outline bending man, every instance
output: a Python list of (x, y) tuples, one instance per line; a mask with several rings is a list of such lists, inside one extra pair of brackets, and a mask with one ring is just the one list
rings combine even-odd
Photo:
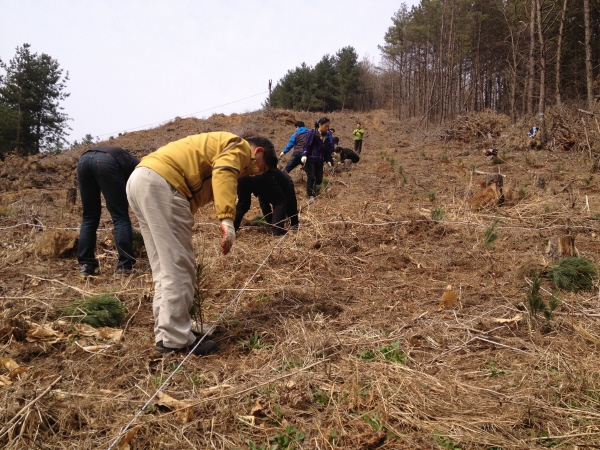
[(192, 241), (192, 228), (194, 224), (194, 215), (198, 208), (214, 200), (217, 216), (221, 223), (221, 248), (224, 255), (228, 253), (235, 239), (233, 223), (238, 177), (264, 170), (263, 155), (268, 149), (274, 154), (273, 144), (267, 138), (255, 137), (244, 139), (227, 132), (213, 132), (194, 135), (170, 143), (143, 158), (141, 162), (131, 176), (127, 185), (127, 194), (131, 207), (138, 219), (150, 262), (155, 287), (153, 305), (156, 350), (158, 354), (193, 350), (194, 355), (203, 355), (216, 350), (216, 343), (208, 340), (200, 342), (191, 331), (190, 311), (194, 299), (195, 259)]

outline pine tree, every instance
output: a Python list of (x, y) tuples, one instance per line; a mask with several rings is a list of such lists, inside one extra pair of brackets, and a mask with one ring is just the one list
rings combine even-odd
[(68, 129), (68, 118), (59, 103), (69, 96), (65, 91), (68, 72), (65, 76), (58, 62), (46, 54), (31, 53), (30, 44), (25, 44), (21, 47), (17, 47), (15, 57), (7, 64), (0, 62), (0, 66), (6, 71), (6, 75), (0, 79), (0, 155), (15, 149), (23, 155), (36, 154), (48, 148), (57, 148), (66, 142), (64, 138)]
[(336, 53), (335, 62), (338, 80), (339, 100), (342, 110), (345, 108), (354, 108), (358, 93), (359, 79), (358, 55), (353, 47), (349, 46), (343, 48)]

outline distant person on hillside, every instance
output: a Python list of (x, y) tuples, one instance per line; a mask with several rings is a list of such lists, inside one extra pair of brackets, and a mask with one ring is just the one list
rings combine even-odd
[(344, 171), (349, 171), (351, 168), (353, 163), (359, 162), (360, 156), (355, 152), (351, 149), (339, 146), (339, 138), (336, 136), (334, 139), (335, 148), (334, 153), (338, 155), (340, 159), (338, 164), (339, 170)]
[(362, 124), (359, 122), (357, 122), (356, 127), (353, 131), (354, 141), (354, 151), (360, 154), (362, 150), (362, 146), (365, 130), (362, 128)]
[(323, 179), (323, 168), (325, 161), (331, 168), (332, 164), (333, 140), (328, 132), (330, 121), (327, 117), (323, 117), (316, 122), (316, 128), (308, 133), (301, 158), (302, 163), (304, 164), (307, 177), (306, 188), (306, 194), (309, 199), (316, 197), (316, 186), (322, 183)]
[(301, 164), (301, 158), (304, 145), (307, 136), (310, 130), (307, 129), (303, 121), (296, 121), (295, 126), (296, 130), (279, 156), (281, 158), (292, 149), (294, 151), (285, 168), (285, 172), (289, 173), (296, 167)]
[(214, 205), (220, 224), (222, 253), (226, 256), (235, 241), (234, 219), (238, 178), (249, 174), (265, 171), (265, 159), (276, 158), (274, 146), (269, 139), (262, 137), (251, 137), (244, 139), (228, 132), (213, 132), (189, 136), (168, 144), (144, 157), (129, 179), (127, 186), (127, 196), (131, 207), (138, 219), (152, 270), (154, 286), (153, 312), (154, 316), (155, 352), (159, 354), (183, 352), (191, 352), (198, 356), (216, 351), (216, 342), (197, 337), (192, 333), (190, 311), (193, 304), (196, 275), (195, 258), (192, 237), (192, 229), (195, 223), (194, 215), (200, 207), (214, 200)]
[(80, 266), (80, 277), (85, 278), (92, 276), (99, 275), (99, 262), (95, 255), (97, 237), (96, 235), (101, 216), (101, 194), (103, 195), (113, 223), (114, 231), (114, 240), (118, 254), (118, 261), (115, 273), (120, 276), (131, 273), (136, 260), (133, 255), (132, 244), (132, 231), (125, 185), (140, 160), (119, 147), (95, 147), (83, 153), (78, 162), (77, 169), (77, 179), (83, 210), (83, 215), (78, 244), (78, 262)]

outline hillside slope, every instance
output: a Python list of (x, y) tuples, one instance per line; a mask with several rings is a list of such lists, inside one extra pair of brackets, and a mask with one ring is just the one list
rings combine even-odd
[[(600, 342), (599, 305), (596, 291), (563, 292), (553, 320), (531, 315), (527, 298), (533, 274), (550, 264), (545, 248), (549, 239), (570, 233), (581, 256), (598, 262), (600, 201), (595, 163), (585, 151), (532, 150), (524, 129), (493, 115), (479, 117), (488, 130), (462, 129), (460, 120), (443, 130), (423, 131), (423, 123), (401, 123), (382, 110), (368, 113), (338, 112), (329, 115), (343, 146), (351, 146), (351, 130), (359, 119), (367, 130), (361, 161), (348, 172), (326, 174), (328, 186), (315, 202), (307, 205), (302, 170), (292, 172), (301, 209), (301, 229), (279, 239), (259, 227), (243, 226), (230, 255), (220, 255), (218, 227), (212, 204), (201, 209), (196, 216), (195, 244), (207, 278), (202, 288), (205, 321), (217, 324), (213, 335), (221, 349), (214, 356), (188, 359), (161, 391), (185, 403), (171, 410), (155, 403), (135, 420), (140, 426), (130, 448), (262, 448), (279, 443), (280, 448), (519, 448), (600, 445), (597, 416), (600, 388), (597, 347)], [(145, 254), (139, 258), (140, 275), (118, 280), (112, 273), (117, 257), (112, 241), (110, 217), (103, 215), (98, 246), (102, 276), (80, 281), (74, 252), (82, 208), (67, 204), (68, 189), (75, 187), (74, 167), (83, 148), (58, 155), (8, 159), (0, 164), (0, 337), (3, 366), (0, 370), (0, 442), (8, 448), (108, 448), (158, 387), (178, 366), (184, 356), (154, 357), (151, 302), (153, 286)], [(262, 111), (240, 115), (215, 115), (206, 120), (178, 119), (156, 129), (124, 134), (106, 142), (142, 156), (167, 143), (193, 133), (222, 130), (269, 136), (280, 152), (294, 130), (295, 119), (311, 124), (319, 115), (280, 111)], [(73, 326), (60, 312), (71, 301), (107, 292), (116, 295), (129, 309), (121, 339), (112, 341)], [(472, 207), (486, 177), (483, 173), (503, 173), (505, 202)], [(482, 150), (495, 144), (500, 150), (499, 164), (487, 165)], [(545, 279), (540, 292), (547, 302), (554, 287)], [(245, 218), (250, 219), (259, 212), (257, 201)]]

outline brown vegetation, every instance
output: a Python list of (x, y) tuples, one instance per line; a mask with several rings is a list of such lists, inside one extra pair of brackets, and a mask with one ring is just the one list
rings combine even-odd
[[(65, 252), (80, 221), (81, 205), (69, 206), (67, 190), (74, 187), (76, 162), (83, 149), (58, 155), (8, 159), (0, 164), (0, 347), (0, 444), (10, 449), (108, 448), (127, 424), (132, 426), (115, 448), (262, 448), (278, 444), (283, 448), (326, 449), (337, 448), (515, 448), (599, 446), (600, 371), (596, 353), (600, 340), (598, 291), (564, 292), (553, 321), (529, 313), (526, 294), (533, 272), (547, 266), (546, 243), (554, 236), (573, 235), (580, 255), (597, 262), (600, 245), (600, 199), (596, 158), (600, 151), (600, 134), (589, 117), (548, 112), (549, 133), (565, 130), (543, 151), (529, 147), (528, 123), (510, 124), (506, 117), (489, 113), (460, 120), (442, 130), (424, 132), (417, 123), (399, 122), (384, 111), (365, 113), (339, 112), (329, 115), (343, 146), (351, 146), (351, 130), (358, 118), (367, 130), (361, 160), (348, 171), (327, 176), (329, 185), (316, 201), (307, 206), (301, 170), (292, 172), (302, 213), (300, 230), (276, 239), (258, 227), (242, 227), (230, 256), (220, 256), (217, 223), (212, 205), (198, 211), (195, 238), (206, 268), (204, 319), (216, 324), (213, 336), (221, 346), (217, 355), (189, 359), (174, 373), (184, 356), (153, 357), (152, 281), (146, 259), (139, 259), (140, 274), (118, 280), (112, 272), (116, 263), (109, 216), (103, 216), (98, 245), (102, 275), (80, 281), (75, 256)], [(241, 115), (215, 115), (206, 120), (179, 119), (153, 130), (125, 134), (108, 141), (141, 156), (188, 134), (220, 130), (267, 135), (280, 151), (292, 133), (294, 119), (313, 124), (315, 116), (284, 111), (263, 111)], [(129, 310), (120, 334), (95, 332), (60, 317), (64, 307), (75, 300), (108, 293), (123, 301)], [(470, 206), (486, 178), (478, 170), (504, 174), (502, 189), (515, 195), (499, 206), (497, 199)], [(498, 164), (485, 165), (484, 148), (499, 148)], [(141, 408), (172, 373), (172, 377), (142, 414)], [(547, 295), (553, 287), (545, 280), (540, 294)], [(257, 203), (246, 217), (251, 219), (258, 211)]]

